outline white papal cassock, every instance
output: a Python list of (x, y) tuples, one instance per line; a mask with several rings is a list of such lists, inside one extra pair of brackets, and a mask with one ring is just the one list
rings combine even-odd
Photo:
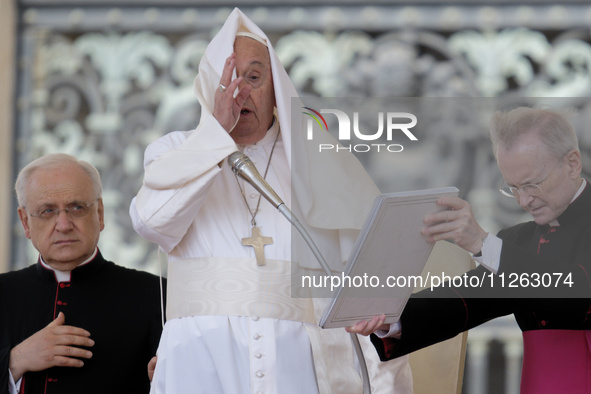
[[(257, 266), (253, 248), (242, 245), (241, 239), (251, 235), (251, 218), (244, 199), (253, 210), (257, 205), (259, 193), (232, 173), (225, 159), (232, 151), (241, 150), (249, 156), (261, 173), (265, 171), (274, 144), (278, 136), (266, 179), (312, 233), (334, 270), (341, 270), (369, 204), (377, 191), (358, 163), (318, 163), (308, 160), (295, 171), (291, 152), (306, 149), (297, 138), (291, 135), (290, 98), (295, 96), (295, 91), (269, 43), (277, 105), (276, 121), (264, 138), (254, 145), (237, 146), (212, 115), (213, 97), (225, 59), (230, 55), (237, 29), (245, 29), (267, 40), (263, 32), (236, 8), (206, 51), (194, 86), (202, 107), (201, 122), (194, 131), (171, 133), (152, 143), (146, 150), (144, 185), (132, 202), (130, 212), (136, 231), (149, 241), (157, 243), (168, 255), (168, 283), (167, 320), (159, 347), (157, 365), (151, 393), (362, 393), (362, 385), (349, 335), (342, 329), (322, 330), (316, 324), (325, 300), (291, 297), (291, 265), (300, 262), (305, 269), (320, 269), (303, 251), (292, 251), (291, 224), (263, 198), (255, 220), (264, 236), (273, 237), (273, 244), (264, 247), (266, 265)], [(361, 337), (374, 393), (412, 393), (412, 379), (406, 358), (381, 364), (367, 338)], [(336, 186), (328, 188), (338, 195), (315, 196), (313, 173), (323, 170), (332, 171), (330, 177)], [(362, 204), (359, 215), (322, 224), (332, 214), (331, 209), (341, 210), (351, 202)], [(360, 195), (343, 202), (341, 196), (348, 183), (358, 188), (347, 193)], [(350, 174), (341, 174), (333, 169), (346, 165)], [(291, 190), (294, 183), (307, 186), (308, 190)]]

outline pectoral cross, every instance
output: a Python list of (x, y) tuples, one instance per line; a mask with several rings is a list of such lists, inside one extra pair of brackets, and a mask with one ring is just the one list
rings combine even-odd
[(242, 238), (242, 244), (246, 246), (251, 246), (254, 248), (257, 265), (261, 266), (265, 265), (264, 245), (272, 244), (273, 241), (272, 237), (268, 237), (262, 236), (261, 232), (259, 227), (252, 227), (251, 237), (247, 238)]

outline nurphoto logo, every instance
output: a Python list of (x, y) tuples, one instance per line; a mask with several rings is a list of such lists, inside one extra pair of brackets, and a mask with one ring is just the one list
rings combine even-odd
[[(347, 151), (360, 153), (374, 151), (378, 152), (383, 151), (395, 153), (402, 152), (404, 148), (402, 144), (392, 143), (394, 136), (403, 135), (411, 141), (418, 141), (417, 137), (409, 130), (417, 124), (417, 119), (414, 114), (406, 112), (377, 112), (378, 129), (374, 132), (368, 132), (360, 130), (359, 112), (353, 112), (353, 119), (352, 123), (348, 114), (338, 109), (322, 109), (318, 111), (310, 107), (302, 107), (308, 111), (301, 112), (307, 116), (307, 140), (313, 140), (315, 132), (329, 132), (328, 124), (323, 114), (331, 114), (335, 116), (338, 123), (338, 140), (340, 144), (319, 143), (319, 152), (328, 151)], [(377, 142), (383, 138), (385, 132), (385, 140), (389, 143)], [(364, 141), (364, 143), (350, 143), (354, 141)]]

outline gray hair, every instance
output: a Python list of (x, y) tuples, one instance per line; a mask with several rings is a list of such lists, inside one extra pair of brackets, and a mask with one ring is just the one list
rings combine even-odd
[(572, 125), (567, 117), (567, 113), (562, 113), (554, 110), (546, 109), (540, 109), (525, 107), (521, 107), (505, 112), (496, 112), (493, 116), (490, 123), (490, 136), (494, 155), (497, 157), (498, 150), (500, 145), (507, 149), (511, 149), (517, 140), (521, 137), (535, 132), (541, 140), (557, 158), (561, 158), (573, 149), (579, 151), (577, 136)]
[(47, 169), (55, 169), (67, 163), (74, 163), (87, 173), (92, 182), (94, 194), (96, 199), (100, 198), (102, 194), (102, 185), (99, 172), (92, 164), (78, 159), (71, 155), (60, 153), (55, 154), (49, 154), (33, 161), (27, 165), (20, 171), (15, 184), (15, 189), (19, 206), (25, 208), (27, 200), (26, 189), (31, 176), (35, 170), (40, 168)]

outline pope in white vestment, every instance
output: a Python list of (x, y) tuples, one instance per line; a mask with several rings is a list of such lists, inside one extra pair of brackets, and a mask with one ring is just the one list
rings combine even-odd
[[(145, 153), (145, 183), (131, 203), (130, 212), (135, 229), (144, 238), (159, 245), (168, 255), (167, 320), (158, 350), (158, 359), (151, 392), (175, 394), (192, 393), (298, 393), (363, 393), (362, 380), (349, 335), (342, 329), (322, 330), (316, 325), (324, 306), (323, 300), (290, 297), (292, 264), (311, 270), (321, 269), (312, 254), (303, 247), (292, 245), (292, 230), (289, 222), (250, 185), (234, 175), (226, 160), (227, 156), (240, 149), (249, 157), (267, 181), (310, 232), (335, 272), (341, 271), (370, 204), (378, 191), (361, 166), (349, 153), (327, 160), (309, 150), (296, 120), (291, 117), (291, 99), (297, 94), (265, 34), (236, 8), (208, 47), (200, 65), (194, 88), (202, 108), (200, 124), (192, 131), (170, 133), (150, 144)], [(268, 49), (276, 104), (272, 125), (256, 143), (239, 144), (214, 115), (216, 95), (227, 92), (221, 81), (237, 37), (262, 42)], [(361, 337), (373, 393), (412, 393), (412, 378), (406, 357), (381, 364), (367, 337)], [(257, 263), (254, 249), (241, 241), (251, 236), (256, 223), (263, 236), (272, 238), (272, 243), (264, 246), (264, 264)]]

